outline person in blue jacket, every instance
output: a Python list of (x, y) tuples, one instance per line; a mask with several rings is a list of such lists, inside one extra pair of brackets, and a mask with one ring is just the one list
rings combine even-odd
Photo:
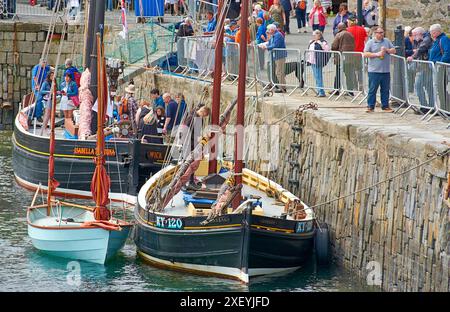
[[(47, 63), (45, 59), (41, 59), (39, 63), (33, 67), (31, 75), (32, 77), (31, 82), (32, 92), (34, 92), (34, 98), (37, 100), (39, 92), (41, 85), (44, 81), (51, 69), (51, 68)], [(38, 120), (42, 118), (43, 109), (42, 101), (37, 101), (36, 102), (35, 108), (30, 110), (30, 118), (37, 118)]]
[(209, 34), (213, 34), (215, 31), (217, 24), (216, 17), (215, 19), (214, 14), (212, 11), (208, 11), (207, 13), (207, 17), (208, 21), (206, 28), (204, 29), (204, 33), (205, 35)]
[(287, 55), (286, 50), (277, 50), (280, 49), (286, 49), (285, 37), (277, 30), (277, 26), (273, 24), (267, 25), (267, 31), (270, 38), (267, 45), (262, 44), (261, 48), (269, 50), (267, 51), (272, 51), (271, 58), (273, 62), (275, 69), (272, 73), (274, 72), (277, 79), (277, 83), (281, 86), (274, 92), (279, 93), (286, 93), (285, 66), (285, 62)]
[(435, 62), (450, 63), (450, 39), (446, 35), (446, 34), (442, 32), (441, 24), (435, 24), (430, 26), (430, 33), (433, 40), (433, 44), (429, 52), (429, 61)]
[(74, 133), (73, 114), (73, 110), (75, 109), (75, 105), (74, 101), (78, 101), (78, 87), (73, 77), (70, 73), (66, 73), (64, 77), (64, 81), (61, 83), (60, 88), (61, 91), (59, 92), (62, 96), (60, 103), (60, 110), (62, 110), (64, 115), (64, 121), (65, 129), (69, 131), (72, 135)]

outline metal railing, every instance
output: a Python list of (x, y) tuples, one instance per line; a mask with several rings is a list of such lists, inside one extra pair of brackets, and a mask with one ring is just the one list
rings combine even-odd
[(364, 76), (365, 66), (363, 53), (359, 52), (341, 52), (341, 63), (340, 67), (341, 73), (341, 88), (339, 96), (335, 99), (336, 101), (344, 95), (349, 95), (353, 97), (352, 102), (354, 102), (358, 97), (364, 93), (365, 83), (365, 74)]
[(435, 73), (435, 68), (433, 62), (417, 60), (415, 60), (406, 63), (406, 69), (407, 71), (404, 79), (406, 82), (405, 88), (406, 88), (407, 101), (406, 103), (408, 106), (401, 115), (402, 116), (411, 108), (421, 112), (426, 112), (422, 119), (426, 119), (430, 113), (432, 113), (435, 108), (436, 102), (436, 92), (434, 91)]
[(305, 83), (304, 87), (306, 88), (302, 95), (304, 95), (311, 89), (317, 89), (316, 93), (320, 96), (326, 96), (325, 93), (326, 90), (330, 91), (330, 98), (334, 96), (341, 88), (340, 84), (341, 76), (341, 71), (337, 65), (340, 64), (341, 57), (341, 53), (336, 51), (310, 50), (304, 51), (305, 71), (304, 79)]
[[(303, 95), (313, 88), (319, 96), (326, 96), (325, 91), (329, 91), (330, 99), (339, 92), (336, 101), (345, 95), (350, 95), (353, 102), (364, 95), (359, 104), (367, 99), (368, 89), (368, 59), (358, 52), (348, 52), (307, 50), (302, 52), (296, 49), (275, 49), (271, 52), (252, 44), (248, 46), (248, 56), (246, 81), (250, 87), (257, 83), (263, 86), (262, 91), (278, 88), (291, 89), (290, 95), (298, 89), (303, 89)], [(390, 72), (390, 99), (400, 103), (396, 111), (406, 108), (401, 117), (410, 109), (423, 113), (422, 119), (430, 121), (436, 114), (448, 119), (450, 115), (450, 64), (417, 61), (407, 62), (405, 58), (397, 55), (391, 55)], [(214, 62), (214, 49), (211, 38), (189, 37), (188, 43), (182, 45), (178, 57), (180, 68), (187, 67), (192, 71), (203, 75), (212, 71)], [(239, 44), (227, 42), (224, 46), (223, 61), (225, 72), (224, 76), (234, 83), (239, 77)]]
[(272, 85), (272, 89), (277, 88), (284, 90), (289, 87), (294, 88), (289, 94), (290, 95), (301, 86), (302, 78), (301, 62), (301, 58), (300, 51), (296, 49), (274, 49), (270, 51), (270, 60), (271, 64), (270, 77), (270, 81)]
[[(436, 91), (437, 89), (436, 102), (438, 103), (437, 110), (443, 117), (448, 119), (450, 116), (450, 64), (446, 63), (438, 62), (435, 65), (436, 73), (435, 78), (436, 76)], [(450, 128), (450, 124), (446, 128)]]

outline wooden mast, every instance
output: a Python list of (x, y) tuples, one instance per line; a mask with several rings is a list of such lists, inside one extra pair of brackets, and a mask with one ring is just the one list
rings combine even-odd
[[(98, 33), (96, 34), (97, 56), (97, 76), (98, 80), (97, 85), (97, 117), (97, 131), (96, 154), (96, 167), (102, 166), (102, 162), (104, 150), (104, 146), (103, 131), (102, 126), (104, 121), (102, 117), (103, 117), (103, 109), (104, 105), (103, 100), (103, 84), (102, 65), (103, 61), (101, 53), (102, 52), (100, 38), (100, 34)], [(97, 174), (97, 187), (96, 200), (96, 208), (99, 209), (101, 205), (101, 176)]]
[(54, 162), (55, 140), (55, 126), (56, 104), (56, 96), (57, 92), (55, 75), (53, 78), (51, 91), (52, 95), (52, 103), (50, 123), (50, 133), (49, 156), (49, 163), (48, 176), (47, 207), (47, 216), (50, 216), (51, 208), (52, 204), (51, 199), (53, 191), (56, 187), (58, 183), (54, 177)]
[[(223, 49), (224, 31), (225, 11), (223, 10), (224, 0), (219, 0), (218, 5), (218, 10), (216, 35), (215, 54), (215, 61), (213, 83), (213, 95), (212, 100), (211, 121), (211, 125), (218, 126), (219, 122), (220, 112), (220, 103), (221, 85), (222, 67)], [(214, 144), (211, 145), (210, 152), (210, 156), (208, 170), (208, 174), (215, 174), (217, 170), (217, 154), (216, 156), (217, 148), (217, 138), (214, 133), (211, 139)]]
[[(244, 132), (245, 97), (246, 82), (247, 48), (248, 26), (248, 0), (243, 0), (241, 7), (240, 49), (239, 77), (238, 84), (237, 107), (236, 123), (235, 136), (234, 169), (236, 177), (235, 178), (235, 185), (239, 185), (242, 184), (243, 154)], [(233, 200), (233, 209), (235, 209), (239, 206), (242, 196), (242, 192)]]

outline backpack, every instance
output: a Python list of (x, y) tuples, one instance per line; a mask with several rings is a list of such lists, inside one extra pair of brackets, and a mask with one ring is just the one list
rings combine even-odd
[[(315, 53), (316, 66), (323, 67), (327, 65), (331, 57), (331, 53)], [(319, 51), (323, 51), (322, 46), (318, 43), (314, 43), (314, 50)]]
[(306, 2), (305, 0), (301, 0), (297, 3), (297, 7), (301, 10), (305, 10), (306, 8)]
[(74, 72), (74, 74), (73, 72), (74, 78), (75, 83), (76, 81), (77, 87), (80, 87), (81, 83), (80, 85), (81, 77), (81, 73), (77, 71), (78, 72)]

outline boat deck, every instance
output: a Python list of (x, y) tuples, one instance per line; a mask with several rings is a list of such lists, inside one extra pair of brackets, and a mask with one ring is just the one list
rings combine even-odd
[[(267, 194), (250, 186), (243, 184), (242, 194), (244, 197), (252, 195), (261, 197), (260, 201), (262, 202), (262, 210), (261, 215), (269, 217), (279, 217), (284, 211), (284, 203), (278, 201), (274, 198), (269, 197)], [(165, 207), (164, 212), (170, 215), (177, 216), (190, 216), (192, 212), (187, 206), (183, 199), (185, 192), (181, 191), (176, 194), (170, 203)], [(167, 186), (163, 186), (163, 193), (167, 192)], [(208, 211), (210, 209), (204, 209)]]

